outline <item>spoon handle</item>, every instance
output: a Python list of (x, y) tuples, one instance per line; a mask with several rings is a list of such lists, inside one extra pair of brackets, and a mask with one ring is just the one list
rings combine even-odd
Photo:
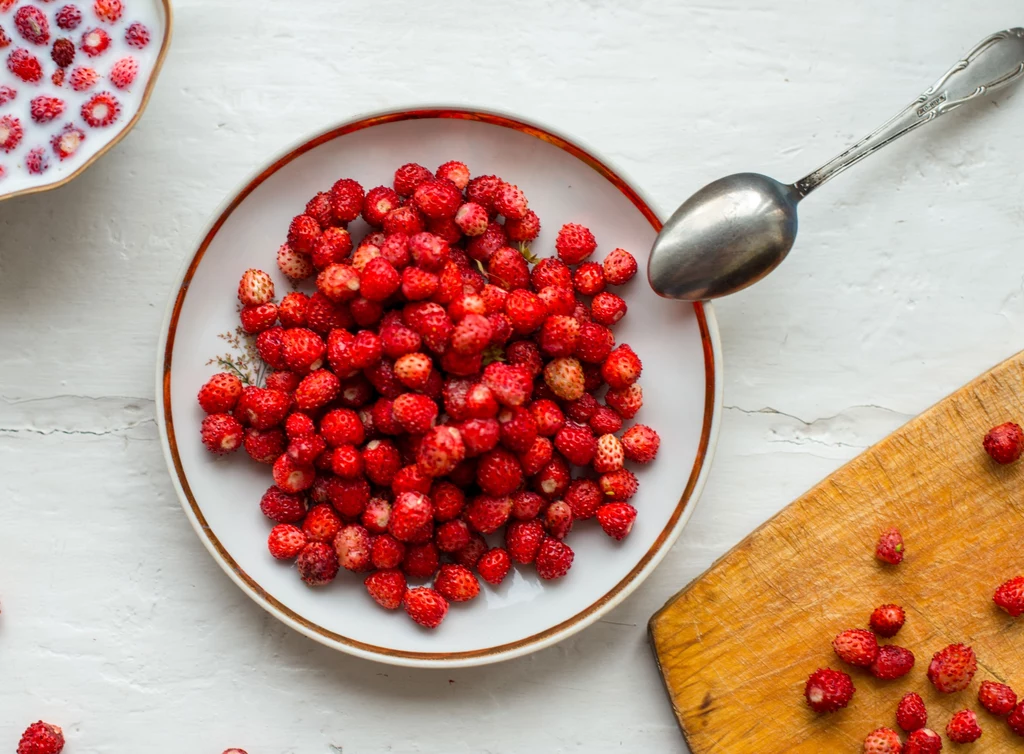
[(906, 134), (974, 99), (1024, 78), (1024, 28), (1014, 28), (993, 34), (982, 41), (933, 85), (926, 90), (905, 109), (878, 129), (817, 170), (793, 184), (793, 188), (801, 198), (859, 161)]

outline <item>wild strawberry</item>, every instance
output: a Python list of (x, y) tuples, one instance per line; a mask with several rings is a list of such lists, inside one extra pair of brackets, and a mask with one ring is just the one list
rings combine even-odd
[(315, 541), (307, 544), (299, 554), (296, 564), (301, 579), (309, 586), (323, 586), (329, 584), (336, 577), (339, 570), (339, 565), (336, 553), (332, 546), (324, 542)]
[(402, 166), (396, 170), (393, 183), (395, 191), (401, 196), (411, 196), (419, 185), (425, 181), (431, 180), (434, 176), (427, 168), (415, 163), (409, 163)]
[(365, 431), (361, 421), (355, 411), (348, 409), (335, 409), (324, 415), (320, 426), (321, 432), (329, 446), (336, 447), (347, 445), (361, 445), (365, 438)]
[(557, 500), (550, 504), (544, 514), (544, 526), (550, 536), (560, 540), (564, 539), (571, 530), (573, 523), (573, 517), (571, 509), (568, 504), (561, 500)]
[(532, 389), (532, 380), (528, 372), (522, 367), (495, 362), (487, 366), (483, 373), (483, 383), (490, 389), (498, 403), (504, 406), (513, 407), (524, 405), (529, 399)]
[(466, 522), (460, 519), (447, 520), (438, 527), (435, 532), (435, 541), (439, 550), (443, 552), (454, 553), (469, 544), (471, 537), (471, 532)]
[(448, 310), (449, 317), (455, 322), (459, 322), (465, 317), (471, 314), (485, 316), (489, 313), (487, 309), (486, 303), (482, 295), (474, 292), (465, 292), (455, 297), (449, 305)]
[(885, 645), (878, 648), (878, 655), (870, 667), (871, 674), (880, 679), (895, 679), (905, 675), (911, 671), (915, 663), (915, 658), (912, 652), (904, 648), (893, 645)]
[(312, 331), (306, 328), (291, 328), (283, 332), (281, 338), (281, 355), (284, 362), (290, 370), (300, 374), (307, 374), (322, 368), (326, 347), (322, 338)]
[(472, 202), (477, 203), (490, 213), (494, 208), (494, 196), (497, 188), (501, 181), (497, 176), (489, 175), (473, 177), (468, 183), (466, 187), (467, 198)]
[(371, 490), (368, 482), (363, 478), (351, 479), (334, 478), (328, 489), (330, 501), (340, 515), (347, 519), (352, 520), (359, 518), (365, 510), (371, 496)]
[(514, 331), (521, 335), (532, 333), (543, 324), (547, 316), (547, 309), (543, 302), (536, 294), (524, 289), (515, 289), (506, 297), (504, 304), (504, 312), (508, 318)]
[(613, 434), (619, 431), (622, 426), (622, 419), (617, 412), (612, 409), (605, 406), (599, 406), (595, 410), (589, 421), (592, 430), (597, 434)]
[(961, 644), (952, 644), (941, 650), (934, 655), (927, 671), (928, 677), (937, 690), (943, 693), (950, 693), (962, 690), (969, 685), (977, 669), (977, 662), (975, 654), (971, 647)]
[(603, 266), (604, 277), (607, 282), (613, 285), (622, 285), (629, 281), (636, 274), (638, 267), (636, 259), (627, 251), (617, 247), (604, 259)]
[(570, 569), (574, 558), (574, 551), (563, 542), (548, 536), (542, 542), (535, 561), (536, 570), (541, 579), (548, 580), (558, 579), (566, 575)]
[(601, 366), (601, 373), (604, 379), (612, 389), (622, 389), (636, 382), (642, 372), (642, 364), (639, 358), (628, 345), (623, 344), (615, 348)]
[(123, 13), (123, 4), (122, 0), (94, 0), (93, 8), (96, 14), (101, 20), (114, 23), (120, 19)]
[(457, 161), (448, 161), (439, 166), (434, 175), (439, 179), (446, 179), (456, 186), (460, 191), (466, 188), (470, 180), (470, 173), (468, 168), (464, 163)]
[(376, 229), (383, 226), (384, 219), (388, 213), (400, 206), (401, 200), (397, 193), (391, 188), (384, 186), (379, 186), (367, 191), (363, 203), (362, 214), (367, 223)]
[(342, 263), (347, 259), (353, 248), (352, 239), (346, 229), (334, 227), (328, 227), (323, 230), (313, 244), (310, 258), (313, 265), (317, 270), (323, 270), (332, 265)]
[(115, 122), (121, 114), (121, 104), (108, 92), (100, 92), (92, 95), (82, 107), (82, 119), (94, 128), (102, 128)]
[(240, 313), (240, 319), (243, 329), (250, 334), (257, 334), (274, 326), (277, 320), (278, 314), (276, 305), (272, 303), (268, 303), (260, 305), (243, 307)]
[(570, 223), (562, 226), (556, 238), (555, 247), (560, 259), (567, 264), (572, 265), (578, 264), (587, 258), (595, 251), (597, 244), (592, 232), (584, 226), (574, 223)]
[(277, 264), (282, 273), (294, 280), (302, 280), (313, 276), (315, 269), (308, 254), (298, 251), (289, 242), (280, 246), (277, 253)]
[[(0, 26), (0, 49), (8, 47), (12, 42), (11, 38), (7, 34), (4, 30), (2, 26)], [(0, 104), (2, 104), (1, 100)]]
[(301, 411), (311, 411), (319, 408), (334, 400), (340, 390), (340, 382), (335, 374), (325, 369), (319, 369), (304, 377), (295, 391), (294, 398), (296, 406)]
[(634, 496), (638, 488), (638, 482), (634, 474), (627, 469), (621, 469), (617, 471), (601, 475), (598, 483), (606, 498), (623, 501), (628, 500)]
[(38, 720), (27, 728), (22, 735), (17, 748), (17, 754), (59, 754), (63, 749), (65, 741), (61, 728)]
[(49, 41), (49, 22), (47, 18), (38, 8), (28, 5), (24, 5), (16, 11), (14, 18), (15, 26), (19, 34), (25, 39), (33, 44), (42, 45)]
[(17, 95), (16, 90), (8, 86), (0, 86), (0, 105), (3, 105), (15, 99)]
[(594, 296), (602, 292), (605, 287), (605, 278), (603, 269), (601, 265), (595, 262), (585, 262), (579, 266), (573, 274), (573, 283), (576, 291), (582, 295), (589, 296)]
[(544, 526), (537, 520), (514, 522), (507, 527), (505, 533), (505, 546), (512, 560), (519, 563), (528, 564), (535, 561), (542, 542), (546, 536)]
[[(383, 569), (398, 568), (404, 560), (406, 553), (406, 546), (387, 533), (380, 533), (373, 540), (371, 548), (371, 562), (374, 568)], [(365, 523), (366, 511), (363, 515)], [(367, 511), (371, 510), (368, 505)]]
[(383, 231), (389, 236), (396, 234), (402, 234), (410, 236), (423, 231), (426, 225), (424, 216), (412, 204), (395, 208), (384, 217)]
[(403, 296), (410, 301), (421, 301), (429, 298), (434, 295), (439, 285), (439, 279), (437, 275), (413, 266), (402, 269), (400, 286)]
[(371, 560), (372, 541), (369, 532), (363, 527), (357, 524), (349, 524), (340, 528), (333, 541), (338, 558), (340, 566), (350, 571), (359, 572), (368, 570), (372, 567)]
[(66, 124), (63, 129), (53, 136), (51, 140), (51, 144), (59, 159), (63, 160), (74, 155), (78, 150), (81, 144), (86, 138), (85, 132), (72, 124)]
[(73, 90), (79, 92), (86, 91), (92, 88), (98, 80), (98, 74), (94, 69), (87, 67), (76, 67), (71, 72), (69, 78), (70, 85)]
[(540, 335), (540, 347), (546, 355), (553, 357), (562, 357), (572, 355), (576, 349), (580, 333), (580, 325), (576, 319), (570, 316), (550, 316), (544, 321)]
[(284, 560), (289, 560), (297, 557), (304, 548), (308, 542), (306, 535), (296, 526), (289, 524), (278, 524), (271, 530), (268, 540), (268, 548), (270, 553), (275, 559)]
[(459, 428), (462, 435), (467, 457), (471, 458), (482, 455), (496, 447), (500, 439), (500, 428), (497, 421), (491, 417), (484, 419), (471, 419), (461, 423)]
[(348, 354), (349, 362), (354, 369), (364, 370), (374, 366), (382, 360), (382, 346), (379, 336), (371, 330), (360, 330), (354, 338), (350, 346)]
[(992, 459), (1001, 464), (1008, 464), (1017, 460), (1024, 452), (1024, 432), (1018, 424), (1011, 422), (1007, 422), (991, 429), (984, 437), (983, 447)]
[(507, 218), (504, 226), (507, 234), (510, 240), (521, 243), (528, 243), (534, 240), (539, 234), (541, 228), (541, 224), (539, 218), (534, 211), (529, 210), (520, 218)]
[(584, 381), (582, 369), (578, 360), (570, 357), (555, 358), (545, 367), (544, 374), (545, 383), (559, 398), (570, 401), (579, 399), (584, 393)]
[(75, 48), (74, 44), (71, 40), (64, 38), (57, 38), (54, 42), (51, 52), (51, 57), (56, 64), (61, 68), (70, 66), (74, 59), (75, 55)]
[(371, 598), (384, 608), (391, 610), (395, 610), (399, 608), (407, 590), (406, 578), (402, 572), (394, 568), (379, 570), (371, 574), (365, 579), (364, 584)]
[(905, 621), (905, 613), (900, 605), (886, 604), (877, 608), (872, 612), (869, 623), (872, 630), (880, 636), (890, 638), (896, 635), (902, 627)]
[(968, 709), (964, 709), (954, 714), (946, 728), (947, 736), (955, 743), (971, 743), (978, 740), (982, 735), (982, 730), (979, 725), (976, 713)]
[(333, 449), (330, 454), (331, 460), (331, 470), (337, 476), (344, 479), (358, 479), (363, 475), (364, 469), (363, 457), (358, 449), (352, 445), (343, 445)]
[(927, 723), (927, 711), (920, 695), (916, 693), (908, 693), (902, 697), (898, 705), (896, 715), (897, 723), (903, 731), (910, 732), (924, 727)]
[(863, 667), (870, 667), (879, 654), (879, 648), (875, 636), (869, 631), (858, 629), (852, 629), (841, 632), (833, 641), (832, 645), (837, 655), (845, 662), (852, 665)]
[(596, 295), (591, 303), (591, 315), (594, 321), (605, 326), (613, 325), (625, 316), (627, 309), (625, 302), (622, 298), (609, 292), (605, 291)]
[(1011, 730), (1018, 736), (1024, 737), (1024, 702), (1020, 702), (1010, 714), (1007, 719), (1008, 724)]
[(1017, 576), (998, 587), (993, 598), (996, 605), (1013, 617), (1024, 615), (1024, 576)]
[(330, 192), (332, 212), (336, 221), (340, 223), (347, 223), (356, 219), (361, 213), (364, 200), (364, 190), (359, 183), (351, 179), (341, 179), (333, 184)]
[(475, 237), (480, 236), (486, 232), (489, 218), (486, 210), (478, 204), (470, 202), (461, 205), (457, 211), (454, 218), (455, 223), (464, 234), (471, 237)]
[(600, 363), (606, 360), (614, 346), (614, 336), (608, 328), (594, 322), (583, 322), (579, 324), (580, 329), (576, 352), (577, 358), (588, 363)]
[(622, 445), (626, 456), (629, 460), (640, 463), (649, 463), (654, 460), (660, 445), (660, 438), (656, 431), (645, 425), (638, 424), (633, 426), (622, 435)]
[(476, 563), (477, 570), (481, 578), (488, 583), (495, 586), (500, 584), (508, 573), (511, 566), (511, 561), (508, 553), (500, 548), (492, 548), (479, 557)]
[(111, 83), (117, 88), (123, 90), (128, 89), (135, 80), (139, 71), (139, 65), (135, 58), (127, 56), (115, 62), (112, 67), (109, 76)]
[(286, 449), (286, 439), (283, 431), (277, 428), (262, 430), (247, 428), (244, 434), (243, 446), (247, 454), (257, 463), (273, 464), (276, 460)]
[(350, 261), (353, 268), (359, 272), (361, 277), (367, 264), (372, 260), (380, 257), (380, 251), (379, 247), (364, 240), (356, 249), (353, 253)]
[[(598, 450), (597, 442), (588, 426), (569, 422), (557, 433), (554, 439), (554, 444), (556, 448), (569, 462), (579, 466), (585, 466), (591, 462)], [(605, 460), (610, 463), (614, 460), (612, 456), (617, 456), (621, 458), (621, 448), (614, 448)], [(609, 469), (606, 471), (615, 471), (615, 469)], [(621, 468), (621, 460), (618, 467)]]
[(490, 255), (487, 261), (487, 275), (490, 282), (510, 291), (527, 287), (529, 283), (529, 271), (526, 261), (519, 251), (505, 246), (499, 248)]
[(500, 181), (494, 190), (493, 207), (500, 214), (506, 218), (515, 220), (524, 218), (528, 210), (528, 203), (524, 193), (517, 186)]
[(315, 470), (310, 467), (297, 465), (287, 454), (283, 454), (274, 462), (272, 470), (274, 480), (276, 485), (286, 492), (295, 493), (303, 491), (311, 487), (315, 478)]
[(440, 567), (434, 582), (434, 587), (438, 593), (450, 602), (464, 602), (472, 600), (479, 594), (480, 586), (476, 578), (468, 568), (455, 564), (445, 564)]
[(504, 409), (498, 416), (501, 443), (510, 450), (517, 453), (522, 453), (528, 451), (539, 434), (536, 422), (529, 410), (522, 407)]
[(854, 696), (855, 688), (849, 676), (845, 673), (831, 669), (819, 669), (810, 675), (805, 685), (804, 693), (808, 704), (816, 713), (830, 713), (846, 707)]
[(407, 591), (404, 598), (405, 609), (409, 616), (418, 624), (426, 628), (435, 628), (443, 621), (448, 609), (448, 602), (436, 590), (426, 587), (417, 587)]
[(90, 57), (95, 57), (100, 55), (108, 49), (111, 43), (110, 36), (102, 29), (98, 28), (94, 28), (86, 31), (83, 35), (79, 46), (83, 53)]
[(401, 467), (401, 460), (398, 451), (393, 444), (386, 440), (372, 440), (362, 449), (363, 464), (367, 476), (376, 484), (383, 486), (389, 486)]
[[(126, 30), (125, 35), (125, 39), (129, 46), (139, 49), (145, 48), (148, 44), (150, 40), (150, 33), (147, 27), (141, 23), (135, 22), (130, 25)], [(58, 13), (57, 22), (61, 28), (75, 28), (69, 27), (61, 26), (61, 20), (60, 13)], [(74, 6), (65, 6), (66, 9)]]
[(282, 324), (287, 328), (303, 327), (306, 323), (306, 314), (309, 302), (309, 297), (301, 292), (295, 291), (288, 294), (283, 298), (278, 306), (278, 315)]
[(501, 448), (496, 448), (481, 456), (477, 469), (476, 479), (479, 486), (487, 495), (501, 496), (511, 494), (522, 482), (522, 470), (518, 460), (514, 455)]
[(360, 292), (360, 274), (352, 265), (338, 263), (330, 265), (320, 272), (316, 280), (317, 289), (331, 300), (337, 303), (342, 303), (350, 301), (357, 297)]
[(905, 555), (904, 542), (900, 531), (894, 527), (882, 532), (876, 547), (876, 557), (884, 562), (895, 565), (901, 563)]
[(413, 198), (418, 209), (428, 218), (450, 218), (455, 216), (462, 199), (461, 192), (450, 182), (431, 179), (420, 183), (414, 191)]
[(433, 518), (433, 509), (429, 499), (424, 494), (409, 491), (398, 494), (393, 504), (388, 526), (389, 531), (398, 541), (409, 542), (416, 538), (417, 531), (430, 524)]
[(1014, 691), (1007, 685), (986, 680), (981, 683), (978, 695), (979, 701), (986, 710), (994, 715), (1005, 716), (1012, 712), (1017, 703), (1018, 699)]
[(455, 562), (468, 568), (476, 567), (481, 558), (488, 551), (488, 546), (486, 542), (480, 534), (475, 533), (471, 535), (470, 543), (457, 552), (452, 556)]
[(417, 465), (422, 473), (431, 477), (440, 477), (448, 474), (465, 458), (466, 450), (459, 430), (450, 426), (432, 427), (423, 437), (417, 452)]
[(360, 293), (368, 300), (378, 302), (384, 301), (393, 295), (401, 285), (401, 277), (389, 261), (381, 257), (376, 257), (368, 262), (363, 270), (360, 282)]
[(225, 371), (214, 375), (203, 385), (198, 394), (198, 401), (203, 410), (207, 413), (228, 413), (235, 407), (242, 392), (242, 384), (238, 377)]
[(264, 494), (261, 499), (260, 508), (263, 515), (277, 523), (293, 524), (303, 520), (306, 515), (306, 504), (302, 496), (284, 491), (276, 486), (272, 486)]
[(419, 390), (426, 386), (428, 380), (433, 367), (433, 363), (429, 356), (421, 353), (409, 353), (398, 358), (394, 365), (395, 375), (402, 384), (413, 390)]
[(902, 754), (903, 750), (903, 746), (899, 736), (896, 732), (888, 728), (882, 727), (874, 731), (867, 736), (863, 744), (863, 754)]
[(421, 434), (427, 431), (434, 423), (438, 414), (437, 404), (426, 396), (410, 393), (406, 393), (395, 399), (392, 407), (394, 418), (405, 431), (414, 434)]
[(487, 494), (475, 496), (466, 509), (465, 516), (470, 525), (481, 534), (489, 534), (496, 531), (506, 524), (510, 517), (511, 509), (511, 499), (506, 496), (493, 496)]
[(939, 735), (930, 729), (922, 728), (911, 733), (904, 748), (904, 754), (936, 754), (942, 750), (942, 741)]
[(76, 6), (68, 4), (62, 7), (57, 13), (55, 19), (56, 25), (63, 30), (74, 30), (79, 26), (82, 20), (82, 13)]
[(569, 468), (564, 459), (556, 455), (547, 466), (534, 476), (532, 481), (535, 490), (549, 500), (557, 499), (565, 493), (571, 481)]
[(539, 495), (533, 492), (525, 490), (520, 490), (512, 495), (512, 503), (511, 514), (512, 518), (521, 521), (527, 521), (536, 518), (545, 504), (545, 500)]
[(317, 505), (310, 509), (302, 525), (303, 532), (310, 541), (325, 542), (332, 542), (342, 526), (341, 521), (330, 504), (323, 503)]
[[(564, 499), (571, 509), (575, 520), (584, 520), (592, 518), (604, 502), (601, 490), (597, 483), (590, 479), (581, 478), (572, 481), (565, 493)], [(626, 520), (630, 515), (635, 518), (635, 510), (631, 513), (623, 508), (615, 508), (608, 511), (605, 515), (613, 524), (615, 519)], [(624, 531), (627, 533), (632, 524), (632, 519), (629, 519)], [(625, 503), (609, 503), (608, 505), (621, 506)], [(621, 530), (621, 526), (614, 526), (612, 530)], [(627, 504), (626, 508), (633, 508)]]
[(41, 65), (37, 57), (24, 48), (17, 48), (10, 53), (7, 59), (7, 68), (18, 78), (27, 83), (36, 83), (40, 81), (42, 77), (42, 70)]
[(313, 217), (303, 214), (293, 218), (289, 226), (287, 240), (287, 245), (295, 251), (304, 254), (310, 254), (321, 234), (321, 229), (319, 224)]
[(554, 450), (554, 446), (550, 439), (538, 436), (527, 450), (519, 454), (520, 463), (526, 476), (532, 476), (538, 473), (552, 461)]
[(227, 414), (208, 414), (202, 422), (201, 433), (203, 443), (210, 452), (217, 455), (221, 455), (235, 451), (243, 444), (243, 429), (240, 423), (233, 417)]
[(43, 148), (40, 147), (30, 150), (24, 159), (25, 166), (29, 173), (36, 174), (41, 174), (47, 170), (50, 165), (50, 161)]
[(596, 511), (598, 521), (605, 533), (619, 542), (630, 533), (636, 518), (637, 512), (633, 506), (624, 502), (613, 502), (599, 506)]

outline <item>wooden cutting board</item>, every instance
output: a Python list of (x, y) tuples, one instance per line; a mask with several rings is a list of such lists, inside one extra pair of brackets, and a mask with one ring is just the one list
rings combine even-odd
[[(1024, 695), (1024, 617), (1015, 621), (995, 607), (991, 597), (998, 584), (1024, 572), (1024, 461), (1003, 468), (990, 461), (980, 446), (983, 435), (993, 424), (1024, 420), (1024, 352), (973, 381), (834, 473), (745, 539), (651, 618), (650, 635), (676, 716), (693, 754), (757, 754), (858, 752), (867, 733), (882, 725), (895, 728), (895, 707), (904, 693), (918, 691), (929, 709), (929, 726), (943, 734), (952, 713), (967, 706), (977, 710), (984, 735), (972, 750), (982, 752), (1024, 752), (1024, 739), (1014, 736), (1004, 722), (983, 711), (977, 703), (977, 687), (985, 678), (1007, 682)], [(864, 628), (875, 605), (900, 602), (907, 611), (907, 624), (893, 641), (914, 651), (918, 663), (902, 680), (883, 682), (858, 669), (844, 667), (831, 650), (830, 640), (844, 628)], [(953, 642), (970, 643), (979, 657), (979, 670), (968, 691), (940, 695), (925, 678), (932, 654)], [(829, 666), (849, 672), (858, 691), (848, 709), (821, 718), (810, 711), (802, 696), (806, 677), (817, 668)], [(902, 528), (908, 555), (898, 568), (881, 564), (872, 556), (879, 532), (893, 524)], [(944, 750), (969, 750), (945, 740)]]

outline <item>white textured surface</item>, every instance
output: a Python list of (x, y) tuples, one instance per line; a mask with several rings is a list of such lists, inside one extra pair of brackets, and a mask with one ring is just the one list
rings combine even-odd
[(122, 144), (69, 188), (0, 204), (0, 458), (4, 519), (0, 548), (0, 749), (12, 750), (23, 726), (41, 716), (65, 727), (69, 754), (134, 751), (212, 752), (239, 745), (253, 754), (330, 754), (330, 742), (349, 752), (529, 752), (684, 751), (646, 643), (645, 620), (670, 596), (753, 528), (826, 473), (980, 371), (1020, 348), (1024, 306), (1021, 247), (1024, 226), (1020, 91), (941, 121), (844, 175), (807, 202), (795, 254), (764, 283), (717, 306), (726, 360), (726, 412), (714, 470), (697, 512), (670, 556), (637, 593), (607, 619), (558, 647), (500, 666), (450, 672), (397, 670), (334, 653), (276, 623), (223, 577), (192, 532), (171, 490), (156, 437), (151, 377), (157, 332), (170, 283), (212, 209), (258, 161), (303, 134), (365, 110), (414, 102), (468, 101), (522, 112), (579, 136), (615, 160), (666, 210), (711, 178), (746, 168), (794, 180), (898, 109), (982, 36), (1022, 21), (1018, 2), (938, 3), (737, 0), (701, 4), (605, 0), (515, 3), (289, 3), (180, 0), (174, 44), (148, 112)]

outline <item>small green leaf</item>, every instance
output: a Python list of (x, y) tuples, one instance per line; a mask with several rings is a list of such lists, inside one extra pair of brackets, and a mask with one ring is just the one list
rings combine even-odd
[(495, 362), (506, 362), (502, 346), (492, 345), (485, 349), (483, 355), (483, 365), (485, 366)]

